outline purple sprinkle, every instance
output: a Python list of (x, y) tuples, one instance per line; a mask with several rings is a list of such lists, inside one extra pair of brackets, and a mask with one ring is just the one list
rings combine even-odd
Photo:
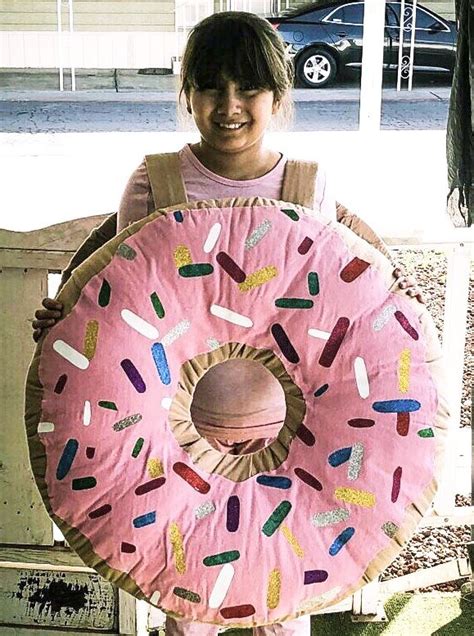
[(304, 584), (306, 585), (316, 583), (320, 583), (326, 581), (328, 577), (328, 572), (324, 570), (311, 570), (304, 572)]
[(120, 362), (122, 368), (126, 374), (128, 378), (138, 393), (144, 393), (146, 390), (146, 386), (142, 377), (137, 369), (129, 359), (125, 359)]
[(232, 496), (228, 498), (227, 507), (227, 520), (226, 527), (229, 532), (235, 532), (238, 530), (240, 517), (240, 501), (238, 496)]

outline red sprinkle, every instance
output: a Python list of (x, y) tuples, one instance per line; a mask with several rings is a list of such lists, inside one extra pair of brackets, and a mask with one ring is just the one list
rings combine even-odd
[(160, 477), (149, 481), (142, 484), (135, 489), (135, 495), (141, 495), (156, 489), (160, 487), (165, 483), (166, 479), (165, 477)]
[(112, 510), (112, 506), (108, 504), (106, 504), (88, 513), (89, 518), (94, 519), (98, 518), (107, 514)]
[(180, 462), (176, 462), (173, 466), (173, 471), (177, 474), (197, 491), (203, 494), (208, 493), (210, 489), (210, 485), (200, 477), (197, 473), (184, 463)]
[(340, 277), (344, 282), (348, 283), (352, 282), (362, 274), (370, 265), (370, 263), (356, 257), (355, 257), (342, 269), (340, 273)]
[(316, 490), (321, 491), (323, 487), (320, 481), (315, 477), (303, 469), (299, 467), (294, 469), (295, 474), (305, 483)]
[(364, 428), (371, 427), (375, 425), (375, 421), (371, 419), (359, 418), (353, 418), (355, 419), (351, 419), (347, 422), (349, 426), (357, 428)]
[(307, 446), (313, 446), (315, 443), (315, 438), (313, 434), (304, 424), (300, 424), (300, 425), (296, 432), (296, 436)]
[(235, 282), (240, 283), (244, 282), (246, 278), (246, 274), (228, 254), (224, 252), (219, 252), (216, 257), (217, 262), (224, 270)]
[(313, 240), (309, 237), (305, 237), (305, 238), (298, 247), (298, 253), (302, 255), (305, 255), (309, 250), (313, 244)]
[(345, 336), (350, 325), (350, 320), (346, 317), (340, 317), (337, 321), (324, 347), (318, 363), (327, 368), (331, 366), (335, 358)]
[(397, 433), (401, 436), (407, 436), (409, 431), (410, 419), (410, 412), (397, 412)]
[(413, 328), (404, 314), (400, 311), (396, 311), (394, 315), (397, 320), (405, 331), (415, 340), (419, 340), (419, 335), (417, 331)]
[(227, 607), (221, 609), (220, 614), (226, 619), (247, 617), (253, 615), (256, 611), (253, 605), (247, 604), (242, 605)]
[(92, 459), (94, 457), (95, 453), (95, 447), (87, 447), (86, 450), (86, 456), (88, 459)]
[(121, 552), (126, 553), (134, 553), (136, 550), (136, 546), (132, 544), (126, 542), (122, 542), (121, 545)]
[(391, 500), (394, 504), (398, 499), (400, 491), (402, 472), (402, 467), (398, 466), (393, 474), (392, 489), (391, 496)]

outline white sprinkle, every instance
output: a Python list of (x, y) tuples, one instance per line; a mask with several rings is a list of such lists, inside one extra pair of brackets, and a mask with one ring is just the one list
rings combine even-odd
[(249, 328), (253, 326), (253, 323), (251, 319), (243, 315), (221, 306), (213, 304), (210, 308), (210, 313), (217, 317), (228, 321), (239, 326)]
[(89, 426), (91, 421), (91, 405), (90, 401), (86, 400), (84, 404), (83, 417), (83, 422), (84, 426)]
[(133, 329), (142, 335), (152, 340), (158, 339), (159, 333), (155, 326), (154, 326), (130, 310), (124, 308), (121, 312), (122, 319)]
[(166, 397), (161, 400), (161, 405), (163, 409), (169, 410), (171, 406), (172, 400), (172, 398), (170, 397)]
[(313, 336), (311, 337), (319, 338), (324, 340), (328, 340), (330, 336), (330, 333), (328, 332), (316, 329), (312, 328), (308, 329), (308, 335)]
[(204, 518), (215, 511), (215, 504), (211, 501), (207, 501), (202, 504), (196, 508), (194, 512), (196, 519), (202, 519)]
[(223, 602), (229, 590), (235, 571), (233, 565), (227, 562), (222, 568), (215, 582), (209, 601), (209, 607), (215, 609), (219, 607)]
[(357, 387), (360, 397), (364, 399), (368, 397), (370, 392), (369, 385), (369, 381), (366, 367), (364, 359), (361, 357), (356, 357), (354, 361), (354, 371)]
[(358, 442), (352, 446), (351, 453), (349, 461), (348, 472), (348, 480), (355, 480), (359, 477), (362, 466), (362, 464), (364, 453), (364, 447), (362, 443)]
[(160, 599), (160, 595), (161, 596), (159, 591), (155, 591), (152, 595), (149, 600), (150, 603), (154, 605), (157, 605)]
[(55, 424), (51, 422), (39, 422), (37, 430), (38, 434), (47, 433), (53, 432), (55, 429)]
[(345, 520), (349, 517), (349, 510), (342, 508), (332, 510), (315, 514), (311, 520), (313, 524), (318, 527), (325, 527), (331, 525), (333, 525)]
[(248, 250), (256, 246), (264, 237), (268, 232), (272, 226), (271, 222), (267, 219), (264, 220), (251, 234), (245, 241), (245, 248)]
[(168, 346), (184, 334), (189, 328), (191, 324), (189, 320), (183, 320), (180, 322), (163, 337), (162, 342), (163, 346)]
[(89, 366), (89, 360), (85, 356), (62, 340), (56, 340), (53, 344), (53, 348), (58, 354), (69, 362), (73, 365), (82, 370), (86, 370)]
[(212, 251), (215, 246), (220, 234), (222, 227), (220, 223), (215, 223), (210, 230), (204, 245), (204, 252), (208, 253)]
[(382, 311), (376, 318), (373, 324), (374, 331), (379, 331), (385, 326), (396, 311), (395, 305), (387, 305)]
[(219, 348), (221, 346), (220, 345), (219, 341), (215, 338), (211, 337), (206, 340), (206, 344), (208, 345), (211, 350), (215, 350)]

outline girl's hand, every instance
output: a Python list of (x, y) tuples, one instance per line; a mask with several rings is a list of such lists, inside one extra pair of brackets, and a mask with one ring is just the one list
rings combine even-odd
[(35, 313), (36, 320), (32, 320), (33, 336), (33, 341), (38, 342), (44, 330), (52, 327), (58, 320), (61, 316), (63, 307), (62, 303), (50, 298), (45, 298), (42, 302), (44, 309), (38, 309)]
[(425, 304), (425, 299), (421, 290), (418, 286), (414, 277), (405, 274), (405, 273), (401, 266), (397, 266), (394, 271), (393, 274), (397, 280), (400, 289), (404, 289), (409, 296), (417, 299), (420, 303)]

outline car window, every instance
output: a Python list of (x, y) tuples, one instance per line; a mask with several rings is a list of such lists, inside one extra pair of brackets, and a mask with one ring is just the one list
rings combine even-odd
[(386, 8), (386, 26), (395, 27), (399, 27), (399, 14), (398, 14), (392, 9), (393, 5), (387, 5)]
[[(445, 25), (433, 16), (422, 9), (418, 8), (416, 14), (416, 29), (429, 29), (433, 27), (433, 25), (438, 25), (441, 30), (445, 30)], [(401, 3), (391, 3), (387, 5), (387, 12), (388, 20), (387, 24), (394, 26), (399, 24)], [(405, 5), (405, 9), (407, 16), (408, 24), (411, 24), (411, 5)], [(392, 19), (395, 19), (395, 24), (392, 23)]]
[(339, 8), (329, 15), (327, 19), (328, 22), (336, 22), (342, 24), (363, 25), (364, 15), (364, 7), (363, 3), (354, 3)]
[(439, 27), (441, 30), (445, 28), (443, 24), (437, 20), (431, 15), (420, 9), (417, 9), (416, 16), (416, 28), (425, 29), (431, 28), (435, 26)]

